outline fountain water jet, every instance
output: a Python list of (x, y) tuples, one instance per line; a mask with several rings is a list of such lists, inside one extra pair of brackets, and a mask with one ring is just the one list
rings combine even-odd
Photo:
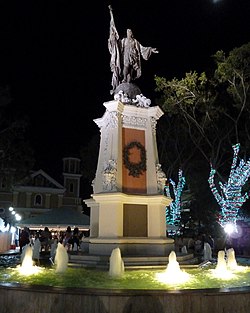
[(40, 238), (36, 238), (34, 242), (33, 250), (33, 254), (32, 256), (33, 260), (38, 260), (38, 262), (40, 258), (41, 244), (41, 243), (39, 239)]
[(215, 270), (217, 272), (222, 272), (227, 270), (227, 265), (225, 257), (225, 252), (224, 250), (220, 250), (219, 252), (218, 250), (217, 264)]
[(28, 268), (33, 266), (33, 250), (31, 246), (29, 245), (27, 245), (24, 250), (23, 252), (24, 254), (23, 259), (21, 265), (21, 266), (23, 269)]
[(55, 272), (57, 273), (61, 273), (65, 272), (68, 266), (69, 257), (67, 251), (64, 246), (60, 243), (58, 243), (55, 256), (55, 263), (56, 267)]
[(176, 284), (183, 283), (189, 280), (190, 279), (190, 275), (184, 271), (181, 270), (180, 267), (179, 263), (178, 263), (175, 251), (171, 251), (171, 252), (169, 255), (169, 262), (166, 269), (163, 273), (158, 273), (156, 274), (156, 278), (160, 281), (164, 283), (171, 284)]
[(235, 257), (235, 253), (233, 248), (226, 250), (227, 258), (227, 268), (231, 270), (236, 270), (238, 269), (238, 265), (236, 260)]
[[(238, 266), (238, 265), (235, 258), (235, 253), (233, 248), (226, 250), (226, 253), (222, 250), (218, 252), (217, 264), (215, 269), (211, 271), (215, 277), (223, 279), (231, 279), (235, 277), (234, 273), (236, 272), (245, 271), (247, 267)], [(227, 260), (226, 258), (227, 255)]]
[(211, 261), (212, 259), (212, 254), (211, 245), (210, 247), (209, 243), (205, 242), (204, 244), (204, 248), (203, 259), (205, 261)]
[(41, 269), (40, 267), (34, 266), (33, 257), (33, 249), (30, 245), (26, 245), (25, 248), (22, 253), (21, 260), (21, 266), (17, 268), (20, 274), (25, 275), (30, 275), (38, 273)]
[(179, 263), (178, 263), (175, 251), (171, 251), (171, 252), (169, 256), (169, 262), (167, 266), (166, 273), (168, 273), (169, 274), (173, 272), (178, 273), (181, 271), (180, 268)]
[(117, 248), (113, 249), (110, 257), (109, 266), (109, 275), (112, 277), (121, 277), (124, 272), (124, 263), (122, 259), (121, 254), (120, 248)]

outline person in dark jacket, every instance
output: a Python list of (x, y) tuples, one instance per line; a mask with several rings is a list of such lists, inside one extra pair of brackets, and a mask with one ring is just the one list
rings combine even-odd
[(24, 246), (30, 243), (30, 238), (29, 229), (27, 227), (23, 227), (25, 228), (21, 231), (19, 241), (20, 249), (20, 253), (22, 253), (22, 250)]

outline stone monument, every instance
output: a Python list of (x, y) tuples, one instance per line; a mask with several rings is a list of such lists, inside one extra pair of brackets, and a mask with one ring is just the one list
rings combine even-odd
[[(89, 254), (110, 255), (113, 249), (119, 247), (123, 255), (166, 256), (174, 249), (174, 240), (166, 237), (165, 207), (169, 205), (172, 199), (164, 195), (164, 189), (166, 177), (159, 164), (156, 137), (156, 130), (157, 120), (164, 114), (158, 106), (151, 106), (151, 101), (145, 97), (133, 82), (141, 74), (140, 52), (146, 60), (152, 53), (159, 52), (154, 48), (143, 48), (136, 40), (133, 47), (124, 48), (125, 43), (120, 44), (118, 34), (115, 27), (111, 7), (110, 8), (111, 20), (110, 27), (109, 50), (111, 54), (111, 64), (113, 93), (114, 99), (104, 103), (106, 110), (102, 117), (94, 120), (100, 129), (100, 140), (99, 155), (96, 173), (93, 183), (93, 193), (90, 199), (84, 201), (87, 206), (91, 208), (90, 223)], [(138, 59), (123, 55), (133, 50)], [(129, 64), (121, 63), (123, 59), (131, 60)]]

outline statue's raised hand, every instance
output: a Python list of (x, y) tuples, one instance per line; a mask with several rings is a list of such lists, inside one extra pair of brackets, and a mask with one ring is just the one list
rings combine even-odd
[(155, 53), (159, 53), (159, 52), (156, 48), (152, 48), (152, 52)]

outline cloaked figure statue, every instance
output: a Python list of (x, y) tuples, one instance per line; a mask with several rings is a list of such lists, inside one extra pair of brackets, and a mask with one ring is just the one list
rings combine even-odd
[(141, 76), (141, 57), (146, 60), (148, 60), (152, 53), (158, 53), (157, 48), (147, 47), (143, 47), (134, 37), (131, 29), (127, 29), (127, 37), (122, 39), (119, 38), (119, 35), (115, 26), (111, 5), (109, 7), (111, 19), (110, 24), (110, 33), (108, 41), (108, 45), (109, 51), (111, 55), (110, 65), (112, 74), (112, 80), (111, 84), (113, 88), (110, 92), (113, 94), (120, 83), (129, 83), (137, 79)]

